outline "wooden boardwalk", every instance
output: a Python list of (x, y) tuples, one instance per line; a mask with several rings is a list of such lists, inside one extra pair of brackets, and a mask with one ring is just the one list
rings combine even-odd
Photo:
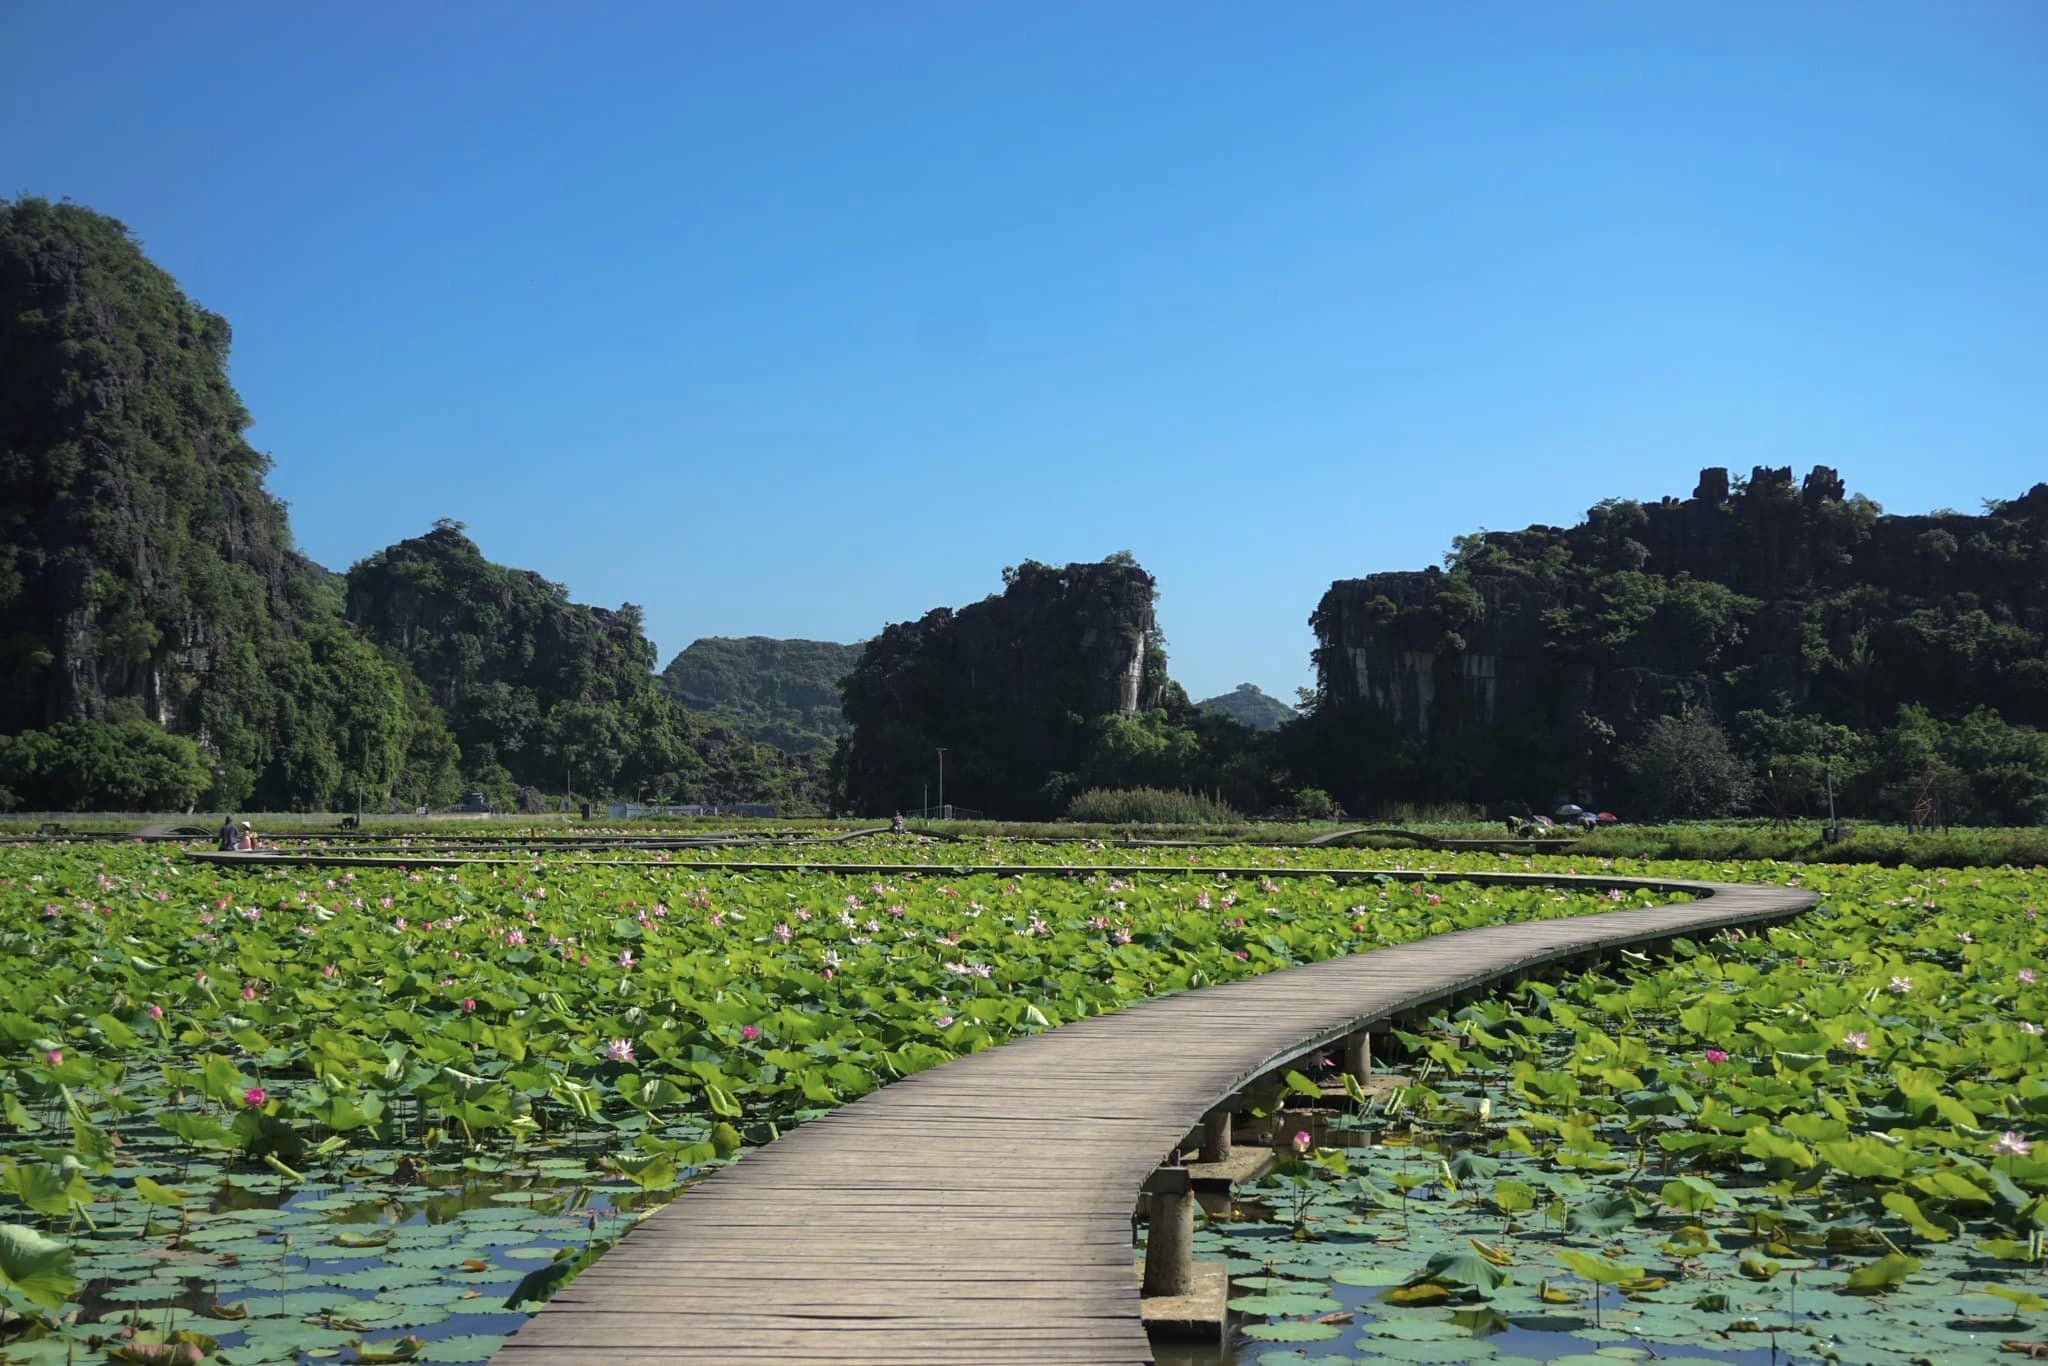
[[(1474, 929), (1144, 1002), (961, 1059), (893, 1084), (816, 1119), (710, 1177), (652, 1216), (529, 1320), (494, 1358), (494, 1366), (674, 1362), (1149, 1362), (1130, 1223), (1139, 1187), (1216, 1103), (1276, 1067), (1400, 1013), (1553, 963), (1727, 927), (1773, 923), (1805, 911), (1817, 898), (1802, 890), (1646, 880), (1487, 873), (1463, 881), (1683, 889), (1702, 898), (1690, 903)], [(1208, 870), (1140, 869), (1170, 875)]]

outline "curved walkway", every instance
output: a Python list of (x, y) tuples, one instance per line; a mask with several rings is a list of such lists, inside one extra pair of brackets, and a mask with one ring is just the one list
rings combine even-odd
[(1211, 1107), (1274, 1068), (1389, 1017), (1555, 963), (1687, 934), (1784, 921), (1818, 900), (1802, 890), (1596, 877), (1469, 873), (1468, 882), (1691, 891), (1690, 903), (1468, 930), (1160, 998), (978, 1053), (887, 1086), (812, 1121), (710, 1177), (656, 1213), (527, 1322), (494, 1359), (495, 1366), (673, 1362), (1149, 1362), (1130, 1227), (1136, 1192)]

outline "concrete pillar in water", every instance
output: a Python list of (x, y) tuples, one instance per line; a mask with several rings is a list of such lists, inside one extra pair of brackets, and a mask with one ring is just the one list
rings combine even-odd
[(1233, 1120), (1231, 1107), (1222, 1106), (1207, 1112), (1203, 1121), (1199, 1160), (1204, 1163), (1219, 1163), (1228, 1159), (1232, 1152), (1233, 1138)]
[(1150, 1195), (1147, 1238), (1142, 1284), (1143, 1296), (1185, 1296), (1193, 1291), (1192, 1247), (1194, 1199), (1186, 1168), (1162, 1168), (1147, 1185)]
[(1371, 1037), (1369, 1033), (1361, 1031), (1347, 1037), (1345, 1041), (1343, 1061), (1344, 1072), (1354, 1078), (1361, 1084), (1369, 1082), (1372, 1076), (1372, 1058)]

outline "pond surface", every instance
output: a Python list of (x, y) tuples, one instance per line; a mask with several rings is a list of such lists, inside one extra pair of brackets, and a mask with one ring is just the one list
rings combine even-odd
[[(338, 1181), (223, 1174), (209, 1163), (135, 1171), (185, 1196), (183, 1210), (117, 1209), (99, 1216), (100, 1230), (77, 1239), (82, 1284), (75, 1297), (79, 1330), (115, 1337), (128, 1330), (157, 1335), (191, 1333), (214, 1339), (228, 1362), (279, 1362), (352, 1359), (359, 1353), (409, 1351), (421, 1362), (483, 1362), (527, 1319), (529, 1307), (510, 1307), (545, 1292), (533, 1279), (588, 1248), (616, 1238), (650, 1196), (632, 1185), (604, 1181), (580, 1160), (558, 1157), (503, 1171), (424, 1166), (402, 1156), (386, 1171)], [(7, 1347), (9, 1362), (66, 1361), (79, 1352), (79, 1343), (53, 1337)]]

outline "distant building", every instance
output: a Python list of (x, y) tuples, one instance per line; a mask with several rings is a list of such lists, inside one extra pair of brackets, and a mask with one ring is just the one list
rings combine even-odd
[(647, 805), (623, 802), (609, 802), (605, 808), (608, 819), (627, 819), (676, 816), (685, 817), (724, 816), (771, 818), (777, 814), (773, 805)]

